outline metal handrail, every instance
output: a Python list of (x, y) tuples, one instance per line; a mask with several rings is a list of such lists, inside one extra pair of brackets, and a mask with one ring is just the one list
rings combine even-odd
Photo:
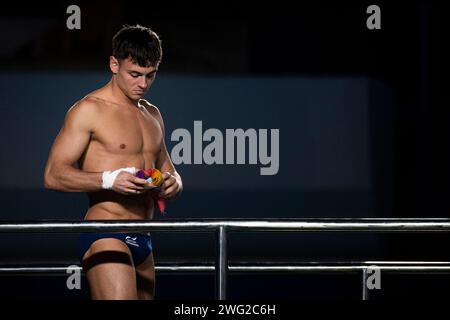
[[(365, 262), (357, 264), (353, 263), (341, 263), (333, 265), (313, 265), (309, 264), (303, 265), (291, 265), (269, 264), (265, 263), (261, 265), (228, 265), (227, 268), (230, 273), (255, 272), (266, 272), (301, 273), (312, 272), (316, 273), (331, 272), (353, 273), (358, 272), (362, 272), (361, 283), (362, 300), (369, 300), (369, 290), (367, 283), (369, 276), (368, 270), (375, 266), (380, 272), (389, 273), (409, 273), (432, 274), (438, 273), (450, 274), (450, 262), (414, 262), (400, 261), (396, 262), (384, 261), (378, 261), (376, 262)], [(47, 266), (49, 267), (21, 266), (6, 266), (4, 265), (0, 267), (0, 277), (4, 274), (10, 275), (25, 274), (66, 274), (69, 268), (73, 274), (74, 270), (82, 271), (82, 267), (71, 265), (67, 267)], [(161, 272), (215, 272), (216, 269), (214, 264), (207, 265), (169, 264), (155, 266), (156, 271)]]
[[(297, 219), (233, 220), (215, 220), (211, 219), (191, 220), (185, 220), (169, 219), (162, 221), (125, 220), (108, 220), (55, 222), (43, 221), (22, 223), (8, 222), (0, 223), (0, 233), (28, 233), (71, 232), (75, 233), (100, 231), (105, 232), (125, 232), (172, 231), (207, 232), (214, 231), (217, 235), (217, 259), (215, 267), (216, 275), (216, 290), (218, 299), (223, 301), (226, 297), (226, 279), (229, 268), (227, 258), (227, 232), (261, 232), (265, 231), (292, 232), (309, 232), (326, 231), (335, 232), (339, 231), (350, 232), (450, 232), (450, 218), (444, 218), (348, 218), (324, 219)], [(363, 274), (363, 299), (367, 299), (367, 289), (365, 285), (368, 267), (361, 267)]]
[(201, 232), (216, 231), (220, 227), (224, 227), (229, 231), (283, 231), (301, 232), (312, 231), (333, 231), (392, 232), (450, 232), (450, 218), (427, 218), (391, 219), (361, 218), (357, 219), (347, 218), (340, 219), (304, 219), (300, 220), (294, 219), (284, 221), (279, 219), (253, 220), (210, 220), (204, 219), (192, 220), (170, 219), (159, 221), (127, 220), (104, 220), (55, 222), (33, 221), (24, 223), (6, 222), (0, 223), (0, 233), (17, 232), (30, 233), (71, 232), (75, 233), (102, 231), (117, 232), (130, 231), (134, 232), (153, 231), (197, 231)]
[[(341, 272), (346, 273), (359, 272), (372, 266), (376, 266), (382, 271), (397, 273), (411, 272), (416, 273), (433, 273), (440, 270), (444, 273), (450, 273), (450, 261), (443, 262), (431, 261), (414, 262), (412, 261), (381, 261), (371, 262), (370, 261), (353, 263), (349, 262), (329, 263), (324, 263), (320, 264), (314, 263), (299, 263), (295, 264), (283, 263), (237, 263), (228, 265), (228, 269), (230, 273), (251, 272), (281, 272), (304, 273), (311, 272), (315, 273), (326, 272)], [(66, 273), (69, 266), (62, 265), (54, 266), (16, 265), (6, 265), (4, 264), (0, 266), (0, 277), (2, 273), (12, 273), (37, 274), (41, 273), (52, 274)], [(199, 264), (174, 262), (172, 263), (163, 263), (155, 266), (156, 271), (165, 272), (215, 272), (215, 267), (214, 263)], [(83, 271), (81, 266), (73, 264), (70, 266), (71, 270), (76, 270)]]

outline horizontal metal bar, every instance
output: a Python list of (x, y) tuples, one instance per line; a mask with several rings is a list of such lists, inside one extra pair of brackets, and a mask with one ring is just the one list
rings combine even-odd
[[(48, 273), (50, 274), (55, 273), (66, 273), (68, 269), (68, 267), (0, 267), (0, 275), (3, 273), (33, 273), (31, 274)], [(76, 269), (81, 270), (81, 267), (75, 267), (71, 269)]]
[(47, 233), (51, 232), (62, 233), (71, 232), (76, 233), (102, 231), (118, 232), (129, 231), (139, 232), (150, 231), (194, 231), (203, 232), (214, 231), (220, 227), (226, 227), (228, 231), (245, 231), (250, 232), (259, 231), (275, 231), (279, 232), (290, 231), (297, 232), (320, 231), (396, 232), (450, 232), (450, 219), (445, 218), (439, 219), (346, 219), (321, 219), (281, 221), (277, 220), (226, 220), (222, 221), (216, 220), (183, 220), (171, 219), (160, 221), (124, 220), (109, 220), (54, 222), (46, 222), (42, 221), (22, 223), (12, 222), (0, 222), (0, 233)]
[[(288, 273), (308, 272), (314, 273), (325, 272), (354, 272), (364, 270), (369, 267), (366, 265), (357, 265), (355, 266), (250, 266), (234, 267), (232, 266), (229, 268), (230, 272), (284, 272)], [(438, 271), (450, 273), (450, 266), (376, 266), (380, 271), (387, 272), (413, 272), (434, 273)]]
[[(229, 272), (272, 272), (295, 273), (317, 273), (336, 272), (351, 273), (363, 270), (375, 265), (363, 264), (356, 264), (352, 265), (229, 265)], [(428, 262), (422, 265), (415, 264), (415, 265), (406, 262), (402, 264), (388, 265), (390, 263), (376, 265), (379, 271), (400, 273), (405, 272), (432, 273), (439, 272), (450, 273), (450, 262)], [(50, 274), (67, 273), (68, 267), (37, 267), (3, 266), (0, 269), (0, 275), (5, 274), (38, 274), (43, 273)], [(215, 272), (215, 265), (174, 265), (166, 265), (156, 266), (156, 271), (165, 272)], [(77, 267), (71, 266), (71, 270), (81, 270), (81, 267)]]

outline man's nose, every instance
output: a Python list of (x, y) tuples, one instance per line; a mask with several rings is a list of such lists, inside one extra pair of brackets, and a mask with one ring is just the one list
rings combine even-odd
[(145, 89), (147, 86), (147, 80), (145, 76), (143, 76), (139, 78), (139, 80), (138, 84), (140, 88)]

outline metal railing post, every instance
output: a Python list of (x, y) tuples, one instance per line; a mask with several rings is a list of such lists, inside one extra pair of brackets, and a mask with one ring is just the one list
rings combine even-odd
[(217, 251), (215, 271), (216, 275), (216, 298), (219, 300), (226, 300), (226, 283), (228, 270), (227, 247), (227, 240), (226, 227), (222, 225), (218, 227), (217, 234)]

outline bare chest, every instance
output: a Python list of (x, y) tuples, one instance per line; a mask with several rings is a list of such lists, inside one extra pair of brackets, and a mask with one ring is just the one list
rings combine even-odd
[(134, 112), (113, 110), (104, 113), (99, 120), (94, 133), (92, 135), (92, 140), (100, 145), (106, 152), (118, 155), (122, 154), (125, 155), (142, 154), (147, 155), (157, 155), (160, 151), (163, 139), (161, 126), (157, 120), (145, 110), (137, 110)]

